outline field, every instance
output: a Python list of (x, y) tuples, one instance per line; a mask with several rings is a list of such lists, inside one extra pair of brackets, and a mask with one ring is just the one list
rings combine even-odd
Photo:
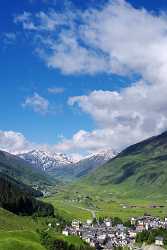
[(61, 215), (69, 219), (80, 219), (83, 221), (92, 217), (92, 212), (96, 213), (96, 217), (119, 217), (124, 220), (126, 220), (132, 217), (144, 215), (146, 213), (155, 216), (163, 217), (167, 216), (167, 201), (165, 197), (151, 195), (143, 198), (142, 199), (139, 195), (135, 198), (135, 194), (131, 195), (129, 199), (122, 190), (114, 189), (114, 187), (106, 187), (106, 185), (104, 190), (101, 186), (90, 188), (90, 186), (82, 186), (80, 183), (80, 186), (76, 185), (70, 187), (63, 187), (54, 195), (45, 199), (48, 202), (52, 203)]
[(8, 212), (8, 211), (1, 208), (0, 209), (0, 231), (5, 230), (5, 231), (10, 230), (36, 230), (37, 228), (41, 228), (45, 226), (45, 220), (43, 219), (33, 220), (32, 217), (22, 216), (18, 216), (12, 213)]
[(38, 234), (32, 231), (0, 231), (0, 249), (3, 250), (45, 250), (45, 248), (41, 246)]

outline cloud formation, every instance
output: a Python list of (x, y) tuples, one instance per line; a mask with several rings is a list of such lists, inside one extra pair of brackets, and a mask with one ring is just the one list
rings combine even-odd
[(27, 151), (33, 148), (34, 147), (33, 143), (31, 143), (26, 139), (22, 133), (11, 131), (0, 131), (0, 149), (14, 154), (21, 153), (25, 151)]
[[(69, 99), (69, 105), (78, 105), (81, 110), (89, 114), (96, 122), (99, 129), (92, 132), (85, 132), (82, 136), (84, 140), (88, 136), (90, 141), (94, 142), (95, 146), (99, 145), (96, 139), (102, 135), (102, 142), (108, 146), (112, 146), (114, 149), (119, 151), (129, 145), (151, 136), (163, 132), (167, 127), (167, 98), (166, 100), (167, 92), (166, 84), (149, 86), (141, 82), (128, 88), (123, 89), (121, 92), (114, 91), (94, 91), (86, 96), (77, 96)], [(74, 141), (75, 135), (71, 141)]]
[[(39, 144), (31, 142), (27, 139), (26, 138), (22, 133), (13, 131), (0, 131), (0, 150), (2, 150), (10, 153), (15, 155), (31, 151), (36, 149), (51, 153), (58, 152), (62, 153), (61, 152), (63, 151), (59, 151), (59, 149), (55, 143), (55, 145), (43, 144)], [(73, 152), (75, 153), (69, 153), (69, 155), (72, 159), (76, 161), (76, 162), (82, 159), (82, 155), (79, 154), (79, 153)]]
[(84, 12), (77, 10), (69, 10), (64, 13), (60, 13), (53, 10), (46, 12), (40, 12), (33, 15), (25, 11), (22, 15), (16, 17), (15, 21), (22, 24), (25, 30), (34, 31), (34, 35), (40, 39), (42, 45), (41, 47), (43, 58), (48, 66), (59, 69), (66, 74), (81, 73), (87, 73), (92, 74), (100, 72), (113, 73), (123, 75), (135, 72), (141, 74), (150, 81), (154, 76), (154, 80), (157, 80), (157, 74), (153, 71), (159, 72), (158, 77), (165, 78), (167, 54), (162, 52), (167, 49), (167, 18), (165, 14), (157, 15), (150, 13), (143, 9), (136, 9), (123, 0), (112, 0), (100, 9), (91, 9)]
[(94, 131), (88, 131), (80, 130), (70, 139), (63, 139), (57, 147), (65, 151), (80, 148), (90, 151), (97, 150), (98, 147), (112, 147), (117, 150), (120, 150), (128, 145), (153, 135), (161, 132), (167, 128), (167, 52), (167, 17), (166, 13), (161, 13), (157, 14), (148, 12), (144, 9), (136, 9), (128, 3), (123, 0), (113, 0), (97, 9), (90, 9), (83, 12), (76, 10), (67, 11), (64, 15), (53, 10), (46, 13), (42, 12), (33, 15), (29, 13), (17, 17), (17, 23), (21, 23), (24, 29), (28, 31), (34, 32), (34, 37), (40, 41), (40, 48), (37, 47), (39, 54), (48, 66), (59, 70), (65, 74), (95, 74), (99, 73), (114, 74), (128, 78), (132, 75), (137, 75), (140, 80), (119, 91), (93, 91), (88, 95), (71, 97), (68, 103), (72, 106), (77, 105), (84, 112), (88, 114), (96, 121), (97, 127)]
[(23, 104), (21, 105), (24, 107), (28, 107), (30, 108), (35, 112), (43, 114), (47, 114), (49, 111), (49, 101), (43, 97), (38, 94), (39, 93), (35, 93), (31, 96), (26, 97), (26, 98)]

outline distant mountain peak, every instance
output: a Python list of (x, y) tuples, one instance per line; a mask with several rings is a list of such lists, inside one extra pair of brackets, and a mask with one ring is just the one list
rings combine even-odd
[(90, 154), (86, 156), (82, 159), (81, 158), (81, 162), (83, 160), (95, 158), (99, 158), (103, 160), (104, 162), (104, 163), (109, 160), (116, 156), (116, 152), (114, 152), (111, 148), (107, 148), (107, 149), (100, 150)]
[(65, 154), (53, 152), (44, 151), (42, 150), (36, 149), (29, 152), (23, 154), (19, 154), (18, 156), (23, 159), (34, 165), (39, 168), (42, 168), (43, 170), (47, 170), (47, 169), (70, 165), (74, 163), (73, 159), (69, 157)]
[(91, 154), (93, 156), (100, 155), (98, 156), (103, 156), (107, 159), (109, 159), (116, 155), (116, 154), (117, 153), (110, 148), (106, 148), (108, 149), (103, 149)]

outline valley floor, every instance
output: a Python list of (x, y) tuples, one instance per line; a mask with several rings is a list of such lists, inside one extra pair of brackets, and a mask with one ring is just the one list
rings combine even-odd
[(113, 190), (113, 192), (108, 191), (106, 187), (104, 191), (98, 187), (95, 189), (91, 189), (83, 187), (78, 188), (78, 186), (73, 186), (69, 187), (64, 187), (56, 190), (56, 194), (44, 199), (46, 201), (52, 203), (62, 216), (68, 219), (80, 219), (83, 221), (90, 218), (95, 217), (118, 217), (124, 220), (126, 220), (131, 217), (141, 216), (145, 214), (149, 214), (153, 216), (162, 217), (160, 218), (167, 216), (167, 200), (165, 196), (158, 197), (156, 196), (148, 196), (144, 198), (138, 197), (127, 197), (117, 190)]

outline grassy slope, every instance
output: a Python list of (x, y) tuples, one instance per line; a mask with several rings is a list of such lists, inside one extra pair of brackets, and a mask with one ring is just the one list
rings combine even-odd
[(1, 208), (0, 209), (0, 231), (25, 230), (35, 230), (38, 228), (43, 228), (43, 227), (45, 224), (45, 218), (40, 218), (36, 220), (33, 220), (32, 217), (26, 216), (19, 216), (12, 213), (8, 211)]
[(18, 216), (5, 210), (1, 208), (0, 209), (0, 249), (3, 250), (46, 250), (40, 245), (38, 234), (35, 232), (37, 228), (43, 228), (45, 223), (43, 219), (39, 219), (35, 221), (30, 217), (22, 216)]
[(0, 231), (0, 249), (3, 250), (47, 250), (42, 246), (41, 246), (38, 234), (32, 231), (11, 231), (7, 232), (3, 231)]
[[(40, 243), (39, 239), (39, 235), (36, 233), (36, 229), (46, 229), (46, 227), (45, 218), (38, 218), (40, 219), (34, 221), (31, 217), (22, 216), (18, 216), (5, 210), (0, 208), (0, 250), (46, 250)], [(54, 239), (60, 239), (76, 246), (80, 247), (85, 246), (83, 242), (80, 238), (72, 236), (67, 237), (60, 234), (56, 233), (53, 231), (51, 233)]]
[(78, 203), (74, 203), (68, 200), (63, 198), (63, 195), (61, 196), (56, 195), (46, 199), (43, 200), (50, 203), (56, 208), (56, 209), (61, 216), (67, 220), (77, 219), (81, 219), (83, 221), (89, 218), (91, 218), (91, 213), (87, 211), (80, 208), (81, 206), (82, 205)]
[(146, 196), (154, 199), (155, 198), (166, 197), (167, 181), (167, 131), (161, 135), (156, 137), (151, 138), (147, 140), (127, 148), (121, 153), (116, 157), (102, 167), (93, 172), (92, 174), (83, 180), (83, 184), (88, 185), (95, 185), (96, 189), (98, 185), (103, 189), (117, 190), (122, 196), (130, 198), (131, 197), (139, 197), (143, 198)]
[[(40, 243), (39, 235), (36, 232), (32, 231), (0, 231), (0, 249), (3, 250), (46, 250)], [(59, 239), (63, 241), (66, 241), (70, 246), (71, 244), (81, 249), (84, 249), (85, 244), (79, 237), (73, 236), (64, 236), (64, 235), (53, 232), (51, 232), (53, 239)]]

